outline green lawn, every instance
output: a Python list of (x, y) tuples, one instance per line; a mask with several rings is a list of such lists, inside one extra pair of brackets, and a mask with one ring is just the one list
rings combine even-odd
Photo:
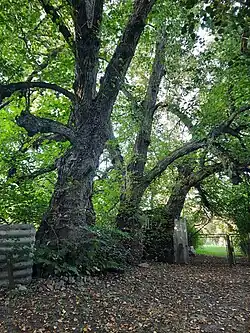
[(203, 245), (205, 246), (199, 247), (200, 248), (196, 249), (196, 253), (198, 254), (214, 256), (224, 257), (227, 256), (227, 251), (225, 246), (207, 245)]
[[(227, 251), (226, 246), (209, 245), (205, 245), (198, 248), (196, 251), (197, 254), (212, 256), (225, 257), (227, 256)], [(237, 249), (235, 254), (238, 256), (242, 255), (241, 254)]]

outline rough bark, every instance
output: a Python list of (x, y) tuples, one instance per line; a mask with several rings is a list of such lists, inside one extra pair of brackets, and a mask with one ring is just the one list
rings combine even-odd
[(77, 239), (80, 234), (78, 233), (86, 232), (83, 227), (88, 223), (90, 223), (88, 216), (91, 205), (90, 200), (92, 192), (92, 182), (95, 171), (98, 165), (100, 151), (93, 154), (93, 150), (89, 149), (89, 154), (87, 155), (84, 149), (71, 148), (60, 160), (58, 168), (58, 179), (56, 184), (54, 193), (51, 200), (50, 207), (45, 217), (37, 234), (37, 241), (45, 245), (53, 242), (55, 246), (60, 240), (60, 242)]
[(61, 239), (74, 239), (74, 235), (81, 233), (80, 229), (86, 225), (86, 213), (89, 207), (89, 199), (92, 193), (92, 186), (94, 174), (98, 166), (99, 159), (109, 135), (109, 119), (113, 105), (120, 88), (120, 80), (123, 80), (134, 53), (141, 34), (145, 25), (146, 18), (155, 1), (138, 1), (136, 5), (119, 44), (103, 78), (99, 92), (95, 94), (98, 63), (99, 42), (98, 35), (98, 26), (100, 26), (103, 5), (102, 0), (97, 0), (95, 4), (95, 13), (91, 30), (83, 23), (88, 20), (84, 1), (74, 1), (74, 5), (76, 33), (76, 79), (74, 85), (74, 89), (77, 100), (72, 118), (72, 125), (76, 131), (76, 141), (71, 150), (60, 160), (58, 179), (48, 213), (43, 223), (42, 230), (48, 230), (48, 236), (44, 236), (44, 231), (38, 235), (39, 242), (47, 238), (50, 242), (54, 234)]

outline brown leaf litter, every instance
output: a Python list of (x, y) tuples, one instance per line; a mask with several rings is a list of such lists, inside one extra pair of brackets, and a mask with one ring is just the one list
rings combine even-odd
[(89, 277), (81, 279), (60, 279), (34, 280), (30, 286), (16, 290), (8, 291), (0, 290), (0, 333), (65, 333), (69, 332), (114, 333), (118, 332), (157, 333), (222, 333), (250, 333), (250, 267), (246, 265), (236, 265), (232, 269), (218, 259), (206, 259), (191, 265), (172, 265), (151, 263), (130, 269), (123, 274), (111, 274), (101, 277)]

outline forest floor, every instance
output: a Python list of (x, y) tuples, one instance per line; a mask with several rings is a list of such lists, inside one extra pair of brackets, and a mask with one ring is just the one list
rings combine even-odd
[(133, 267), (121, 275), (109, 274), (103, 277), (90, 277), (77, 281), (71, 278), (70, 281), (50, 279), (33, 281), (31, 285), (25, 290), (0, 291), (0, 333), (17, 333), (21, 332), (36, 333), (65, 333), (70, 332), (113, 333), (117, 332), (158, 333), (187, 333), (191, 332), (220, 333), (250, 333), (250, 267), (245, 265), (237, 265), (232, 268), (228, 267), (223, 258), (197, 257), (193, 265), (181, 265), (151, 264), (147, 267)]

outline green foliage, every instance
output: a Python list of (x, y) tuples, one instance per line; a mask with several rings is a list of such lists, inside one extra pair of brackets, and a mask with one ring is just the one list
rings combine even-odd
[(165, 217), (164, 208), (158, 208), (151, 211), (147, 211), (148, 221), (148, 227), (145, 227), (144, 232), (144, 256), (146, 259), (158, 261), (162, 262), (166, 262), (173, 263), (173, 232), (172, 228), (168, 223)]
[(193, 225), (188, 222), (187, 225), (188, 240), (190, 245), (191, 245), (196, 249), (201, 246), (202, 246), (204, 242), (204, 238), (201, 238), (200, 236), (201, 234), (197, 228)]
[(119, 171), (115, 170), (110, 171), (104, 179), (100, 178), (95, 180), (94, 187), (94, 191), (93, 202), (96, 214), (96, 222), (98, 225), (113, 226), (118, 209), (119, 199), (120, 196), (121, 178)]
[(126, 267), (128, 251), (122, 244), (129, 239), (129, 235), (116, 229), (102, 226), (100, 227), (95, 226), (85, 230), (85, 237), (80, 239), (73, 243), (66, 242), (63, 247), (59, 249), (55, 247), (54, 250), (49, 249), (46, 247), (38, 249), (35, 254), (35, 261), (39, 270), (37, 273), (42, 275), (44, 270), (58, 275), (71, 274), (75, 275), (84, 274), (93, 274), (102, 273), (108, 271), (120, 271)]
[(250, 199), (249, 201), (250, 196), (249, 191), (248, 176), (242, 180), (244, 181), (237, 185), (233, 185), (226, 177), (222, 178), (214, 177), (209, 181), (205, 182), (204, 184), (208, 199), (214, 212), (220, 216), (222, 216), (232, 222), (236, 225), (240, 234), (245, 235), (250, 232)]
[(238, 251), (240, 251), (243, 255), (248, 256), (249, 252), (250, 241), (249, 238), (249, 234), (243, 234), (241, 233), (234, 241), (234, 245)]

